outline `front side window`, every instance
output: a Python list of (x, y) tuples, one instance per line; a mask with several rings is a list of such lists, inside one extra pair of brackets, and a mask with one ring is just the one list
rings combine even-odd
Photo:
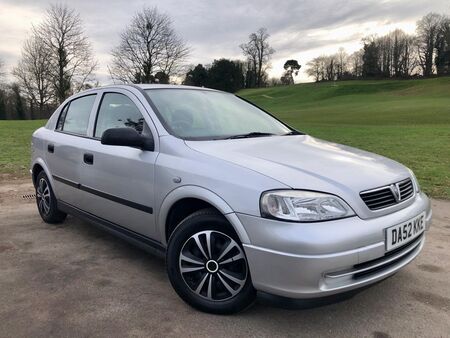
[(141, 134), (148, 134), (148, 128), (140, 111), (130, 98), (123, 94), (117, 93), (105, 93), (102, 99), (98, 114), (95, 130), (95, 137), (100, 138), (105, 130), (112, 128), (122, 128), (126, 127), (133, 128)]
[(63, 109), (58, 122), (57, 129), (58, 130), (76, 134), (79, 135), (87, 135), (87, 131), (89, 120), (90, 115), (96, 96), (96, 94), (81, 97), (73, 100)]
[(172, 134), (183, 139), (217, 139), (249, 134), (283, 135), (293, 131), (292, 130), (265, 112), (249, 103), (231, 94), (206, 90), (174, 89), (149, 89), (145, 91), (156, 107), (162, 121)]

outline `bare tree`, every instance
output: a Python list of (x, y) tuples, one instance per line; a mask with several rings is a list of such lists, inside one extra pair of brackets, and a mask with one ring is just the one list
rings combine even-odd
[(327, 81), (334, 81), (336, 80), (337, 68), (337, 62), (336, 55), (330, 55), (325, 57), (325, 74), (323, 79)]
[(41, 115), (47, 104), (54, 98), (53, 91), (53, 84), (51, 70), (51, 52), (47, 47), (43, 40), (34, 35), (24, 43), (21, 59), (18, 64), (13, 70), (13, 74), (17, 80), (21, 90), (25, 95), (29, 103), (31, 115), (32, 117), (36, 107)]
[(343, 79), (348, 70), (348, 61), (349, 57), (344, 48), (342, 47), (341, 46), (335, 56), (336, 62), (336, 77), (338, 80)]
[(2, 59), (0, 57), (0, 120), (6, 119), (7, 117), (6, 111), (7, 111), (6, 105), (7, 103), (7, 96), (5, 90), (4, 78), (5, 74), (4, 67), (4, 63)]
[(415, 45), (417, 44), (415, 36), (409, 35), (401, 30), (397, 29), (388, 35), (391, 42), (391, 52), (390, 50), (391, 58), (390, 75), (396, 77), (407, 77), (411, 75), (418, 64), (417, 59), (417, 54), (415, 50)]
[(5, 68), (4, 70), (5, 66), (3, 61), (0, 57), (0, 84), (1, 84), (5, 75)]
[(315, 58), (308, 62), (307, 65), (306, 73), (310, 76), (314, 78), (316, 82), (323, 81), (329, 81), (335, 79), (335, 55), (330, 56), (324, 55), (320, 56)]
[(177, 34), (172, 27), (172, 21), (168, 15), (158, 12), (157, 7), (149, 8), (146, 7), (140, 12), (134, 15), (130, 23), (120, 35), (120, 44), (112, 50), (113, 61), (109, 69), (112, 78), (121, 82), (128, 83), (150, 83), (155, 82), (156, 74), (160, 73), (158, 77), (168, 79), (168, 77), (179, 74), (184, 64), (190, 53), (190, 49), (183, 40)]
[(33, 27), (33, 31), (37, 38), (42, 40), (49, 52), (51, 65), (51, 75), (56, 98), (59, 103), (63, 102), (71, 93), (81, 90), (87, 81), (92, 80), (93, 73), (96, 68), (97, 64), (93, 57), (92, 47), (87, 37), (84, 32), (82, 21), (78, 13), (65, 5), (53, 5), (48, 9), (44, 20), (40, 25)]
[(319, 82), (321, 79), (321, 62), (319, 57), (317, 57), (313, 59), (306, 64), (307, 68), (306, 69), (306, 74), (311, 77), (313, 77), (316, 82)]
[(349, 64), (350, 70), (352, 77), (357, 78), (361, 78), (363, 73), (362, 71), (363, 69), (363, 56), (364, 52), (361, 48), (361, 50), (356, 51), (349, 56)]
[(246, 56), (248, 61), (249, 69), (253, 74), (256, 87), (260, 87), (264, 85), (264, 81), (267, 77), (266, 71), (270, 68), (270, 60), (275, 51), (269, 44), (268, 40), (270, 36), (267, 32), (267, 28), (260, 28), (257, 32), (250, 34), (248, 42), (239, 46), (242, 50), (245, 57)]
[(433, 74), (433, 61), (435, 52), (435, 48), (438, 36), (439, 28), (441, 23), (442, 17), (441, 15), (434, 13), (429, 13), (417, 22), (417, 27), (418, 49), (420, 65), (422, 69), (423, 76), (427, 77)]

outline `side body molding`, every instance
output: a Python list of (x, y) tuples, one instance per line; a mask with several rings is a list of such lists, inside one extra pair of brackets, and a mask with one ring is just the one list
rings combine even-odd
[(166, 221), (170, 208), (178, 201), (185, 198), (196, 198), (204, 201), (212, 205), (224, 215), (233, 227), (238, 235), (242, 243), (250, 243), (248, 235), (239, 219), (231, 208), (223, 199), (213, 192), (207, 189), (193, 185), (184, 185), (186, 186), (179, 187), (173, 190), (166, 196), (162, 202), (157, 219), (157, 224), (162, 244), (166, 246), (168, 240), (165, 233), (165, 227)]

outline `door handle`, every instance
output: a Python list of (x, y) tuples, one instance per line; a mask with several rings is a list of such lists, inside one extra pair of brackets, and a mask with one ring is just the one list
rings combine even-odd
[(86, 153), (83, 155), (83, 159), (86, 164), (92, 165), (94, 161), (93, 154), (89, 153)]
[(49, 153), (54, 153), (54, 144), (48, 144), (48, 147), (47, 148)]

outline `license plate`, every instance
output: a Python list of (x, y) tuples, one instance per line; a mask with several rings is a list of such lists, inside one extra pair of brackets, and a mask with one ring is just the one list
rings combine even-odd
[(386, 250), (389, 251), (399, 247), (411, 241), (417, 237), (424, 232), (425, 228), (425, 211), (419, 215), (409, 220), (397, 225), (390, 227), (386, 229)]

